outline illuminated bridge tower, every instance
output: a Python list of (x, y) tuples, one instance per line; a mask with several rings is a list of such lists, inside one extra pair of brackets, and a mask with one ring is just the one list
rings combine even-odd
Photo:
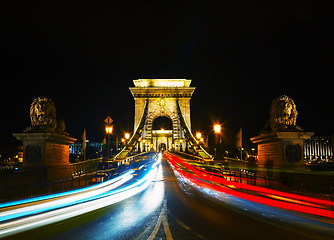
[[(129, 87), (135, 101), (135, 109), (134, 132), (126, 147), (115, 157), (119, 159), (125, 158), (130, 151), (135, 150), (147, 151), (172, 148), (177, 151), (184, 151), (189, 148), (198, 153), (198, 155), (204, 158), (211, 158), (211, 156), (198, 144), (191, 131), (190, 104), (190, 99), (196, 87), (190, 87), (191, 80), (183, 79), (140, 79), (133, 80), (135, 87)], [(170, 118), (172, 129), (153, 130), (153, 121), (159, 117), (165, 117)]]

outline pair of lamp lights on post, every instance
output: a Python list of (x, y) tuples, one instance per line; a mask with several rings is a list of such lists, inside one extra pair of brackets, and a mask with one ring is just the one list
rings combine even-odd
[(105, 131), (107, 135), (107, 156), (108, 160), (110, 156), (110, 135), (111, 135), (113, 131), (113, 127), (112, 125), (108, 125), (105, 127)]
[(203, 143), (204, 142), (204, 138), (203, 138), (201, 133), (199, 132), (197, 132), (196, 135), (197, 143)]
[(124, 136), (125, 137), (121, 139), (122, 143), (125, 144), (126, 144), (126, 143), (130, 138), (130, 133), (125, 133)]
[(113, 126), (106, 126), (105, 129), (106, 134), (112, 134), (113, 130)]
[[(222, 128), (220, 124), (216, 124), (213, 126), (214, 132), (215, 134), (219, 134), (219, 136), (220, 136)], [(202, 135), (200, 132), (197, 132), (196, 135), (196, 139), (200, 142), (204, 142), (204, 138), (203, 140)]]

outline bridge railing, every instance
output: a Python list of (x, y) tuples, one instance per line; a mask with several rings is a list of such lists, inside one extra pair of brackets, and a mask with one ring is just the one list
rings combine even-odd
[[(41, 182), (31, 183), (28, 181), (24, 183), (20, 183), (19, 185), (11, 186), (0, 186), (0, 202), (4, 202), (16, 200), (29, 197), (39, 196), (67, 191), (81, 188), (90, 186), (97, 183), (102, 182), (108, 179), (113, 176), (112, 173), (109, 173), (109, 170), (98, 170), (92, 172), (74, 175), (70, 178), (66, 179), (56, 180), (45, 182)], [(29, 178), (29, 175), (26, 176)]]
[(117, 167), (121, 165), (128, 164), (129, 164), (129, 163), (142, 158), (146, 155), (155, 154), (155, 152), (144, 152), (134, 155), (128, 157), (123, 159), (116, 159), (112, 162), (117, 163)]
[(76, 176), (84, 173), (88, 173), (93, 172), (98, 170), (98, 166), (100, 162), (101, 162), (103, 158), (98, 158), (96, 159), (91, 159), (84, 161), (73, 163), (70, 164), (71, 168), (72, 166), (73, 175)]
[(242, 160), (234, 158), (224, 157), (224, 160), (227, 161), (229, 168), (232, 169), (242, 171), (240, 170), (248, 169), (248, 161), (244, 160)]

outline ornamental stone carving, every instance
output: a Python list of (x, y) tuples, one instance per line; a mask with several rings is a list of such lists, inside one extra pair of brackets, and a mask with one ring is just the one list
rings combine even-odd
[(261, 133), (267, 133), (281, 131), (303, 131), (300, 127), (296, 125), (296, 121), (298, 113), (296, 107), (296, 105), (292, 99), (285, 95), (282, 95), (277, 98), (274, 99), (271, 104), (270, 113), (270, 118), (266, 123), (264, 127), (261, 131)]
[(59, 119), (57, 122), (56, 115), (56, 111), (55, 106), (52, 100), (46, 97), (41, 96), (34, 99), (32, 103), (30, 108), (30, 112), (31, 126), (26, 129), (25, 132), (52, 132), (64, 135), (69, 135), (65, 131), (65, 124), (63, 119)]

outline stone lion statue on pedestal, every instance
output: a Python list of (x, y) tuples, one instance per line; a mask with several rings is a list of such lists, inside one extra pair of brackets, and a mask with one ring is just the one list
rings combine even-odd
[(68, 135), (65, 131), (65, 125), (64, 120), (60, 119), (59, 119), (57, 123), (56, 115), (56, 111), (55, 106), (52, 100), (46, 97), (41, 96), (34, 99), (31, 105), (30, 110), (31, 127), (29, 127), (24, 131), (29, 132), (55, 132), (61, 134)]
[(285, 95), (278, 96), (280, 97), (274, 99), (271, 104), (270, 113), (270, 118), (266, 123), (264, 127), (261, 131), (261, 133), (265, 133), (281, 131), (303, 131), (300, 127), (296, 125), (296, 121), (298, 113), (296, 109), (296, 105), (292, 99)]

